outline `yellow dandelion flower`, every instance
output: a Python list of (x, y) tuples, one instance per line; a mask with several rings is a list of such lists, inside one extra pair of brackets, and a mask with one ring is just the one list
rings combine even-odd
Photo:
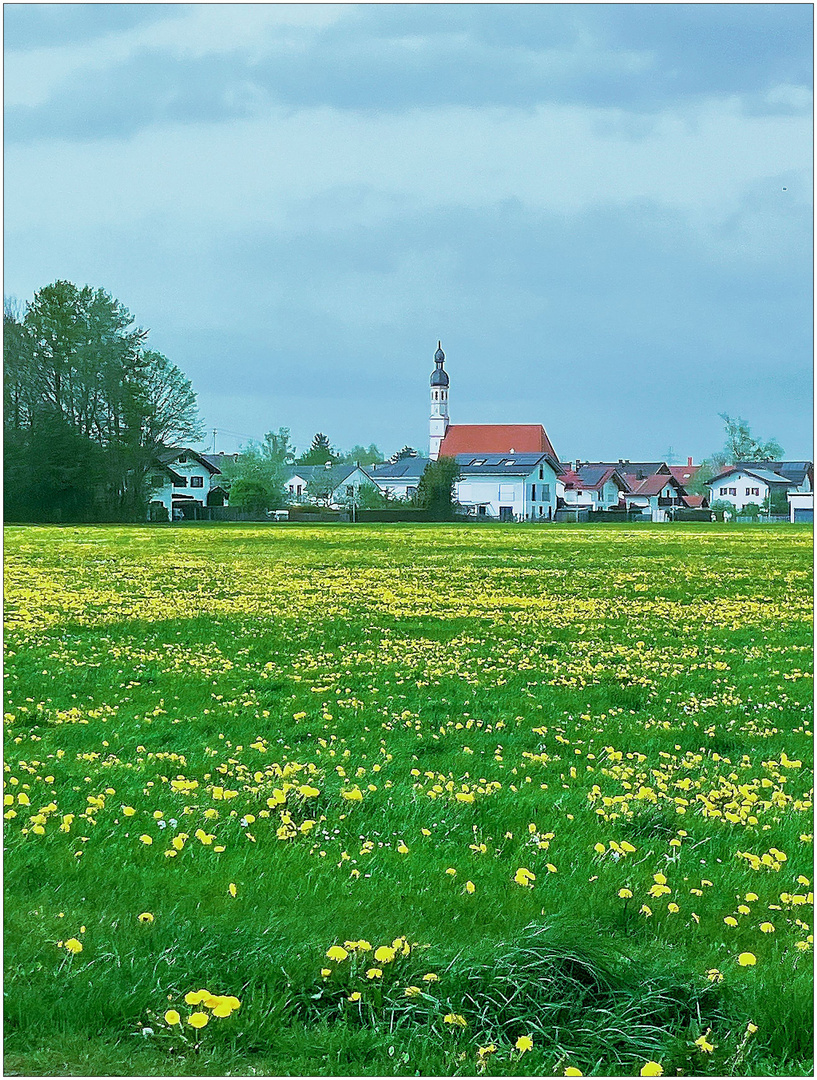
[(347, 958), (349, 954), (343, 947), (336, 945), (327, 950), (326, 955), (328, 958), (337, 962), (341, 962)]
[(762, 932), (767, 934), (775, 932), (775, 928), (773, 924), (769, 922), (763, 922), (759, 928)]
[(225, 1018), (230, 1016), (233, 1010), (233, 1007), (230, 1000), (225, 997), (220, 997), (212, 1008), (213, 1015), (219, 1018)]
[(707, 1036), (712, 1029), (707, 1029), (706, 1033), (695, 1040), (694, 1041), (695, 1045), (704, 1053), (712, 1053), (717, 1046), (708, 1041)]
[(716, 968), (712, 968), (707, 970), (707, 979), (711, 982), (722, 982), (724, 977), (722, 973)]
[(569, 1067), (565, 1069), (564, 1076), (579, 1077), (584, 1075), (580, 1070), (574, 1067)]
[(726, 925), (732, 927), (736, 927), (738, 924), (736, 919), (731, 916), (726, 916), (723, 920)]
[(149, 846), (153, 844), (153, 838), (146, 834), (142, 834), (139, 838), (144, 845)]
[(347, 999), (348, 1001), (353, 1003), (361, 1000), (361, 994), (358, 990), (350, 994)]
[(524, 887), (533, 887), (532, 882), (536, 880), (536, 875), (526, 868), (520, 867), (516, 872), (513, 879), (516, 883)]
[(198, 1005), (202, 1003), (211, 996), (209, 991), (205, 989), (201, 989), (197, 991), (191, 991), (186, 994), (184, 999), (186, 1004), (190, 1006)]
[(456, 876), (457, 872), (456, 869), (452, 868), (447, 868), (445, 872), (448, 875), (452, 876)]
[(374, 958), (381, 963), (389, 963), (393, 961), (396, 954), (396, 950), (390, 946), (385, 946), (385, 945), (378, 948), (374, 953)]
[(439, 981), (439, 977), (436, 973), (430, 972), (422, 976), (422, 981), (430, 983), (434, 982)]
[(523, 1035), (516, 1040), (515, 1047), (518, 1050), (522, 1053), (530, 1051), (533, 1047), (533, 1041), (528, 1035)]
[(164, 1015), (164, 1019), (167, 1024), (173, 1026), (181, 1023), (180, 1013), (174, 1009), (168, 1009)]
[(742, 952), (737, 959), (737, 963), (741, 966), (754, 966), (756, 963), (756, 956), (750, 952)]
[(64, 948), (73, 955), (79, 954), (83, 949), (83, 945), (77, 939), (72, 937), (65, 941)]
[(152, 913), (148, 912), (144, 912), (138, 915), (138, 920), (142, 923), (151, 923), (154, 921), (154, 917)]
[(209, 1022), (209, 1018), (204, 1012), (195, 1012), (188, 1017), (188, 1024), (197, 1029), (203, 1028)]
[(371, 980), (375, 979), (382, 978), (382, 970), (379, 968), (373, 967), (366, 970), (366, 978)]
[(421, 988), (412, 985), (408, 986), (404, 989), (404, 996), (411, 998), (419, 997), (422, 993)]
[(475, 891), (475, 886), (473, 882), (469, 880), (465, 883), (464, 887), (464, 891), (469, 894), (473, 894)]
[(445, 1015), (444, 1019), (444, 1023), (454, 1026), (467, 1027), (467, 1021), (462, 1015), (451, 1013)]
[(660, 1063), (653, 1061), (648, 1061), (642, 1068), (640, 1072), (640, 1076), (653, 1077), (663, 1076), (663, 1068)]
[(621, 888), (618, 893), (619, 898), (628, 899), (633, 897), (632, 891), (628, 888)]

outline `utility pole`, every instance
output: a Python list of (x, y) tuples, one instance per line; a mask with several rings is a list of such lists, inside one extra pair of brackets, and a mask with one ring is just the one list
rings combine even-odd
[(212, 453), (215, 454), (216, 452), (216, 445), (217, 429), (214, 428), (212, 432), (213, 436), (213, 446)]

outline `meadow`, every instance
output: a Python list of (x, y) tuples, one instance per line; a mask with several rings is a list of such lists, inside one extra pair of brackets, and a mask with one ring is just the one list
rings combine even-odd
[(5, 532), (5, 1071), (28, 1075), (810, 1075), (812, 1064), (812, 532), (807, 527), (703, 524), (656, 526), (348, 526), (8, 527)]

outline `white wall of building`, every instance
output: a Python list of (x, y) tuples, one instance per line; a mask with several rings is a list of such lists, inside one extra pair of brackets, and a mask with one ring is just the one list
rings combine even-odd
[(737, 512), (750, 503), (760, 506), (768, 496), (769, 486), (757, 477), (753, 477), (741, 471), (727, 476), (709, 485), (710, 497), (710, 503), (717, 501), (725, 501), (731, 503)]

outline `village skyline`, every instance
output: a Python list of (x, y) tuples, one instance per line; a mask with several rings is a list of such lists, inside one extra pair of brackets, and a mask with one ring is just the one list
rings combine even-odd
[(792, 458), (812, 458), (811, 9), (809, 5), (24, 5), (5, 8), (5, 292), (25, 304), (48, 281), (67, 280), (107, 290), (128, 308), (159, 350), (190, 377), (217, 450), (230, 452), (284, 425), (300, 449), (322, 430), (339, 446), (374, 442), (388, 454), (406, 443), (425, 449), (427, 370), (438, 338), (450, 359), (452, 416), (460, 423), (541, 423), (563, 459), (689, 457), (699, 460), (721, 444), (721, 411), (744, 417), (761, 436), (779, 438)]

